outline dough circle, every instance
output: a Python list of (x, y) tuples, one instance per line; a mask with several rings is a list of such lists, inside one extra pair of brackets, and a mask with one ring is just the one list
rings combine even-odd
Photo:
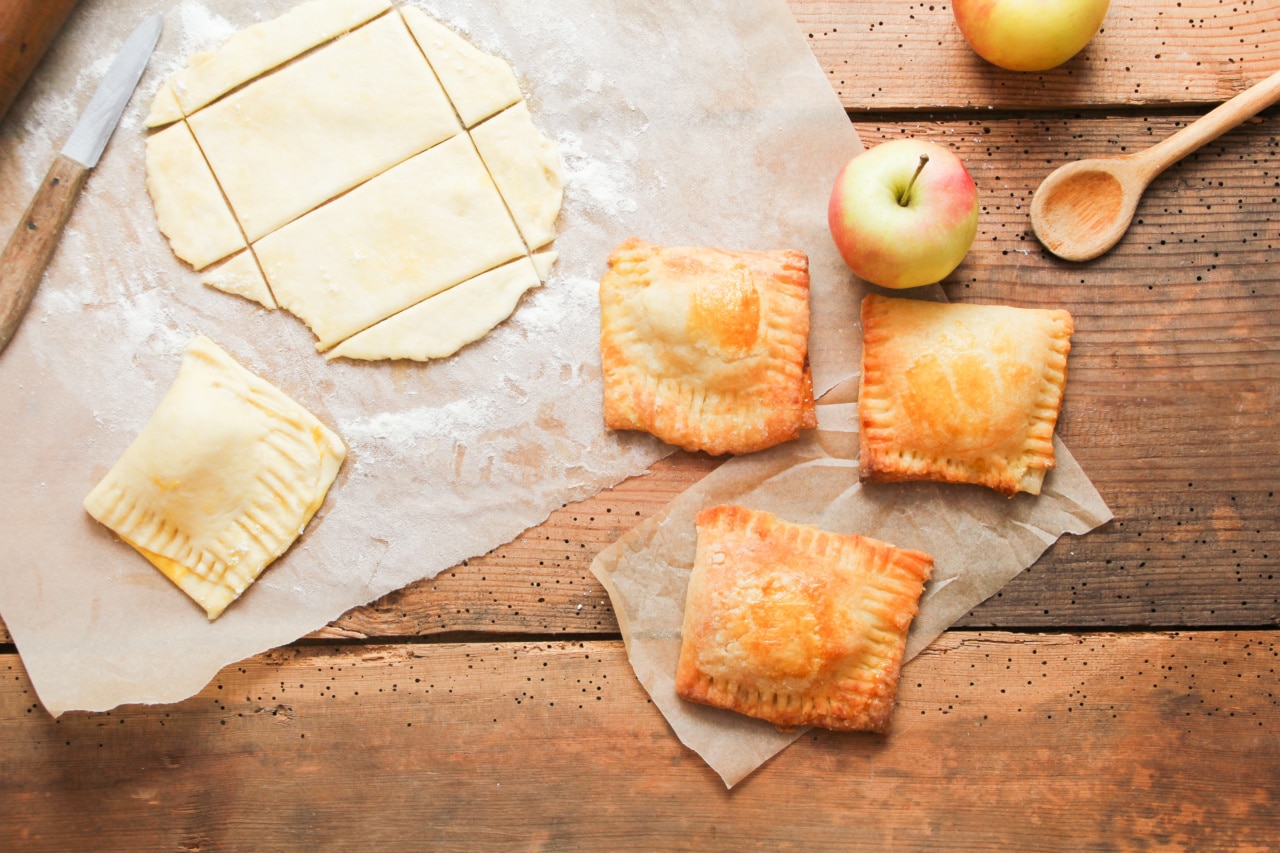
[(559, 150), (537, 128), (511, 68), (411, 5), (395, 7), (389, 0), (310, 0), (278, 18), (240, 31), (214, 52), (196, 54), (157, 91), (148, 119), (147, 184), (161, 229), (178, 257), (205, 273), (204, 284), (298, 316), (312, 329), (329, 358), (426, 360), (447, 357), (510, 317), (523, 293), (546, 280), (563, 192)]

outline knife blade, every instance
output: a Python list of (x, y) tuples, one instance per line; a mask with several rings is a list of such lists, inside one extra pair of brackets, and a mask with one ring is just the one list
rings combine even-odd
[(90, 170), (96, 165), (146, 67), (158, 39), (164, 16), (158, 13), (140, 24), (128, 38), (111, 65), (20, 221), (0, 258), (0, 353), (6, 348), (28, 308)]

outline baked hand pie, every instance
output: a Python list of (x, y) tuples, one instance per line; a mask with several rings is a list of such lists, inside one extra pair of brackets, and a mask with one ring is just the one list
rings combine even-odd
[(300, 405), (240, 365), (207, 338), (198, 335), (188, 346), (176, 379), (142, 431), (84, 502), (87, 512), (131, 545), (215, 619), (298, 537), (319, 508), (346, 454), (342, 440)]
[(748, 252), (696, 247), (659, 247), (631, 237), (611, 253), (601, 285), (601, 347), (604, 378), (604, 422), (609, 429), (644, 430), (669, 443), (714, 454), (754, 452), (799, 437), (800, 430), (816, 427), (811, 375), (807, 363), (809, 320), (808, 257), (799, 251)]
[(951, 304), (883, 297), (872, 294), (862, 302), (864, 346), (859, 406), (861, 425), (861, 478), (863, 482), (930, 480), (988, 486), (1010, 497), (1020, 491), (1039, 495), (1045, 473), (1055, 465), (1053, 435), (1063, 397), (1073, 321), (1068, 311), (965, 304)]
[(696, 517), (697, 543), (686, 603), (675, 691), (683, 698), (769, 721), (784, 729), (809, 724), (837, 730), (888, 731), (909, 627), (917, 611), (921, 592), (932, 571), (933, 559), (925, 553), (901, 549), (863, 536), (837, 534), (783, 520), (770, 513), (727, 504), (702, 510)]

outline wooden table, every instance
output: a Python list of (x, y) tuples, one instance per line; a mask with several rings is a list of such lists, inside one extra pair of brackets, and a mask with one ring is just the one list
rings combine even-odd
[(84, 850), (361, 849), (915, 849), (1272, 849), (1280, 843), (1280, 235), (1280, 114), (1274, 109), (1174, 167), (1153, 184), (1121, 246), (1096, 262), (1073, 266), (1046, 255), (1031, 233), (1027, 212), (1034, 187), (1054, 166), (1074, 158), (1139, 150), (1280, 67), (1280, 0), (1114, 0), (1102, 34), (1068, 65), (1039, 75), (999, 71), (969, 53), (946, 6), (892, 0), (790, 0), (796, 17), (867, 146), (909, 135), (949, 145), (967, 161), (983, 195), (978, 241), (945, 287), (955, 301), (1067, 307), (1077, 319), (1062, 434), (1117, 516), (1085, 538), (1068, 537), (906, 668), (891, 736), (809, 734), (732, 791), (676, 740), (631, 673), (606, 595), (587, 569), (594, 554), (716, 466), (707, 456), (678, 454), (644, 476), (560, 512), (506, 546), (346, 615), (314, 636), (225, 670), (199, 696), (177, 705), (50, 718), (39, 706), (13, 644), (0, 649), (0, 849)]

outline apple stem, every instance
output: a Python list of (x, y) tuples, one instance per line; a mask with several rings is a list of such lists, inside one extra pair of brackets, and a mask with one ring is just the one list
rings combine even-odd
[(921, 154), (918, 166), (910, 181), (898, 200), (900, 206), (907, 207), (912, 189), (916, 180), (929, 160), (928, 154)]

